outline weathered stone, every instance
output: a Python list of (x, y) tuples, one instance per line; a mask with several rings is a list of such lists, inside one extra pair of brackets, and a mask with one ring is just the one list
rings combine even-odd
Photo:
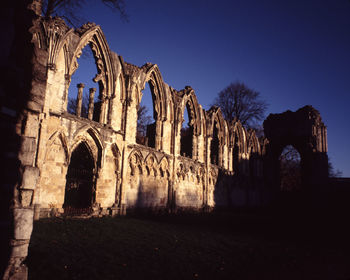
[(18, 192), (20, 192), (20, 201), (22, 206), (24, 207), (28, 207), (32, 205), (33, 199), (33, 195), (34, 191), (29, 189), (22, 189)]
[(40, 216), (40, 204), (34, 204), (34, 220), (39, 220)]
[(30, 239), (33, 227), (33, 220), (34, 212), (32, 208), (14, 208), (13, 210), (14, 222), (14, 239), (21, 240), (28, 240)]
[(27, 255), (28, 254), (29, 240), (22, 241), (22, 240), (15, 240), (11, 242), (12, 248), (13, 248), (11, 256), (15, 258), (25, 258)]
[(302, 179), (303, 191), (312, 192), (319, 188), (326, 183), (328, 179), (327, 130), (322, 120), (319, 112), (311, 106), (306, 106), (294, 112), (289, 111), (279, 114), (270, 114), (264, 122), (264, 129), (267, 140), (265, 147), (266, 151), (265, 160), (265, 173), (266, 183), (278, 192), (280, 187), (279, 176), (279, 156), (285, 146), (291, 145), (297, 149), (301, 157), (302, 172), (301, 177)]
[[(291, 138), (302, 149), (303, 165), (308, 184), (315, 185), (320, 182), (316, 175), (322, 170), (321, 180), (327, 176), (327, 140), (326, 129), (318, 112), (309, 106), (295, 113), (289, 112), (276, 116), (269, 116), (264, 125), (267, 138), (259, 140), (254, 130), (246, 130), (238, 120), (227, 123), (219, 107), (213, 107), (207, 111), (199, 104), (194, 90), (188, 86), (179, 92), (166, 84), (157, 65), (149, 63), (139, 67), (126, 62), (109, 48), (100, 26), (89, 23), (76, 30), (69, 29), (61, 18), (44, 18), (39, 15), (38, 1), (27, 1), (31, 10), (18, 12), (18, 17), (25, 20), (25, 25), (17, 22), (15, 27), (14, 54), (22, 56), (13, 58), (13, 87), (5, 91), (6, 105), (0, 111), (7, 119), (1, 120), (3, 127), (7, 127), (9, 137), (16, 145), (4, 153), (7, 160), (20, 161), (21, 166), (16, 165), (24, 174), (15, 171), (11, 182), (15, 194), (13, 251), (15, 256), (11, 263), (17, 272), (12, 279), (27, 272), (21, 265), (27, 251), (26, 245), (17, 242), (30, 239), (34, 219), (65, 214), (83, 214), (97, 216), (117, 213), (121, 215), (134, 208), (149, 209), (154, 212), (199, 211), (210, 211), (216, 207), (255, 207), (268, 203), (272, 185), (277, 186), (279, 174), (276, 157)], [(90, 90), (90, 104), (83, 115), (83, 87), (78, 92), (78, 103), (75, 112), (68, 112), (68, 88), (71, 84), (71, 78), (79, 66), (77, 61), (84, 47), (91, 47), (97, 68), (94, 80), (100, 87), (96, 92), (98, 100), (94, 102), (95, 90)], [(144, 88), (149, 84), (153, 102), (153, 122), (141, 129), (138, 125), (138, 112)], [(188, 112), (188, 130), (182, 130), (185, 108)], [(9, 117), (13, 126), (7, 125)], [(22, 141), (18, 148), (18, 138)]]
[(18, 267), (13, 275), (11, 275), (11, 280), (27, 280), (28, 278), (28, 267), (26, 265), (22, 264)]
[(37, 182), (39, 178), (39, 170), (37, 167), (29, 166), (25, 166), (24, 168), (22, 180), (21, 188), (25, 189), (29, 189), (34, 190), (36, 186)]
[(21, 139), (21, 149), (19, 152), (18, 158), (19, 158), (23, 165), (29, 166), (33, 165), (34, 159), (34, 154), (36, 150), (36, 139), (33, 137), (28, 137), (22, 136)]

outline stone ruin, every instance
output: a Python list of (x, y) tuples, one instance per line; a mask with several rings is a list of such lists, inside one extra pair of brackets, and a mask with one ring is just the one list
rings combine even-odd
[[(265, 138), (257, 138), (255, 130), (246, 130), (238, 120), (227, 122), (223, 117), (220, 108), (214, 107), (207, 111), (198, 103), (195, 90), (188, 86), (179, 91), (166, 84), (157, 65), (148, 63), (140, 67), (125, 62), (122, 57), (110, 50), (100, 26), (89, 22), (78, 29), (69, 28), (61, 18), (44, 18), (39, 15), (40, 1), (26, 1), (27, 9), (20, 3), (9, 11), (14, 20), (5, 23), (10, 31), (10, 43), (2, 54), (1, 113), (1, 124), (6, 142), (2, 147), (2, 159), (8, 166), (1, 182), (4, 219), (8, 218), (10, 246), (9, 251), (9, 262), (4, 279), (25, 277), (26, 271), (22, 263), (26, 256), (34, 219), (64, 215), (82, 214), (95, 216), (108, 215), (123, 215), (128, 212), (143, 208), (153, 212), (206, 211), (222, 207), (261, 207), (272, 202), (279, 190), (279, 156), (286, 145), (292, 145), (300, 152), (303, 183), (307, 189), (316, 189), (328, 175), (327, 140), (326, 129), (317, 110), (307, 106), (295, 112), (271, 115), (264, 122)], [(84, 115), (82, 111), (83, 96), (87, 91), (82, 83), (78, 85), (75, 112), (70, 114), (67, 109), (69, 87), (76, 87), (71, 82), (71, 78), (79, 66), (77, 60), (86, 46), (91, 48), (96, 62), (97, 74), (94, 79), (100, 88), (88, 90), (89, 103)], [(152, 92), (154, 122), (147, 127), (147, 134), (142, 141), (137, 141), (137, 111), (147, 82)], [(186, 107), (189, 119), (189, 133), (185, 136), (180, 136)]]

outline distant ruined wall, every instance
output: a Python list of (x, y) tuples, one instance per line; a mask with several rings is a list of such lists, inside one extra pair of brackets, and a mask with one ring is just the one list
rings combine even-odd
[[(285, 145), (290, 144), (289, 137), (301, 153), (307, 181), (317, 185), (319, 167), (323, 170), (322, 180), (326, 176), (325, 163), (327, 156), (326, 130), (317, 111), (310, 107), (302, 111), (299, 124), (293, 131), (284, 126), (293, 127), (293, 116), (286, 122), (278, 120), (281, 116), (269, 116), (265, 123), (266, 138), (258, 139), (254, 130), (246, 130), (238, 120), (226, 122), (219, 107), (213, 107), (206, 112), (198, 102), (194, 90), (188, 86), (179, 91), (166, 84), (157, 65), (148, 63), (140, 67), (124, 62), (122, 57), (111, 51), (100, 27), (90, 22), (77, 29), (69, 28), (61, 18), (44, 18), (40, 16), (40, 0), (15, 1), (8, 9), (9, 18), (8, 25), (10, 43), (2, 54), (1, 113), (1, 124), (6, 142), (1, 148), (1, 157), (8, 167), (1, 182), (1, 205), (3, 209), (1, 219), (6, 221), (3, 233), (11, 242), (3, 246), (3, 252), (9, 260), (3, 279), (26, 279), (27, 271), (23, 262), (27, 254), (34, 219), (65, 214), (87, 213), (96, 216), (121, 214), (140, 209), (175, 213), (179, 211), (207, 211), (222, 207), (258, 207), (268, 204), (272, 197), (271, 193), (278, 184), (278, 164), (276, 160)], [(94, 78), (98, 89), (86, 89), (83, 84), (71, 85), (71, 78), (79, 66), (77, 60), (81, 55), (84, 47), (91, 47), (98, 72)], [(142, 145), (137, 140), (137, 112), (147, 82), (152, 92), (154, 122), (147, 127), (147, 134)], [(68, 90), (71, 86), (77, 90), (76, 113), (68, 112)], [(186, 107), (189, 117), (189, 129), (185, 136), (181, 130)], [(89, 104), (83, 113), (83, 94), (88, 94)]]
[(264, 170), (265, 184), (269, 185), (272, 192), (278, 193), (280, 190), (279, 157), (284, 147), (291, 145), (299, 152), (301, 160), (301, 175), (302, 191), (308, 194), (309, 198), (315, 198), (320, 190), (324, 191), (328, 183), (328, 157), (327, 130), (322, 120), (319, 112), (311, 106), (305, 106), (295, 112), (287, 111), (280, 114), (270, 114), (264, 122), (264, 128), (266, 139), (264, 163), (265, 167)]

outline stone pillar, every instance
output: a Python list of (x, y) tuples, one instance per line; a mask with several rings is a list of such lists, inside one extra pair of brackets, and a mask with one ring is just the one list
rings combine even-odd
[(105, 123), (105, 119), (106, 103), (106, 99), (107, 99), (105, 94), (104, 89), (101, 94), (100, 92), (100, 100), (101, 104), (100, 111), (99, 122), (103, 124)]
[(92, 120), (93, 116), (94, 106), (94, 98), (96, 90), (96, 88), (90, 88), (89, 91), (89, 98), (88, 115), (88, 119), (91, 120)]
[(207, 143), (205, 145), (205, 149), (206, 151), (205, 156), (207, 165), (208, 168), (211, 163), (211, 148), (212, 138), (211, 136), (207, 136)]
[[(13, 219), (13, 233), (10, 242), (11, 252), (7, 268), (3, 276), (3, 279), (27, 279), (28, 270), (26, 265), (23, 263), (27, 256), (30, 239), (33, 228), (34, 209), (33, 200), (33, 196), (39, 177), (39, 168), (27, 165), (22, 167), (21, 178), (22, 183), (19, 187), (15, 189), (15, 203), (12, 209)], [(22, 153), (26, 154), (22, 147)]]
[(228, 165), (227, 163), (228, 169), (229, 171), (233, 171), (233, 148), (234, 147), (230, 146), (228, 148)]
[(197, 160), (198, 160), (198, 137), (193, 131), (192, 138), (192, 159)]
[(78, 93), (76, 107), (76, 115), (80, 117), (81, 116), (82, 104), (83, 94), (83, 90), (85, 86), (83, 83), (79, 83), (77, 86), (78, 90)]
[(158, 116), (158, 120), (156, 120), (155, 133), (155, 149), (158, 150), (162, 150), (161, 132), (162, 126), (162, 122), (160, 118)]
[(40, 204), (34, 204), (34, 221), (37, 220), (41, 219), (40, 218)]
[(219, 143), (218, 148), (218, 158), (217, 156), (218, 160), (217, 165), (221, 167), (225, 166), (224, 165), (223, 151), (223, 147), (224, 147), (222, 143)]

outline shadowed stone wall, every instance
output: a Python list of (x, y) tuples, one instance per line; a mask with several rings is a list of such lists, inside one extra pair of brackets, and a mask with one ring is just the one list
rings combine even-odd
[[(1, 156), (9, 168), (1, 183), (2, 217), (4, 228), (2, 240), (11, 241), (9, 246), (4, 241), (4, 259), (9, 261), (4, 279), (26, 278), (26, 268), (23, 261), (26, 257), (34, 219), (66, 214), (115, 215), (141, 209), (170, 212), (185, 211), (207, 211), (216, 207), (256, 207), (268, 204), (278, 184), (278, 170), (276, 158), (285, 144), (292, 144), (300, 148), (305, 172), (305, 182), (315, 185), (327, 175), (325, 161), (327, 157), (326, 129), (317, 111), (310, 107), (304, 108), (299, 112), (269, 117), (264, 124), (267, 138), (258, 139), (254, 131), (245, 129), (238, 120), (231, 122), (225, 121), (219, 107), (213, 107), (206, 112), (198, 102), (194, 90), (188, 86), (179, 91), (166, 84), (157, 65), (148, 63), (140, 67), (125, 62), (122, 57), (110, 50), (101, 28), (93, 23), (88, 23), (77, 29), (69, 28), (61, 18), (44, 18), (40, 16), (40, 1), (21, 1), (8, 6), (9, 17), (7, 21), (11, 43), (2, 54), (1, 113), (1, 123), (7, 143), (2, 146)], [(75, 85), (70, 83), (72, 76), (79, 67), (77, 60), (85, 47), (91, 48), (96, 65), (96, 77), (97, 90), (84, 88), (84, 84)], [(137, 113), (146, 83), (150, 85), (152, 94), (154, 123), (149, 126), (146, 145), (136, 144), (137, 126)], [(185, 105), (189, 116), (190, 138), (190, 152), (187, 156), (181, 153), (181, 130), (184, 119)], [(76, 106), (74, 114), (68, 112), (68, 88), (76, 89)], [(70, 201), (87, 194), (91, 201), (83, 209), (77, 209)], [(85, 153), (81, 155), (82, 163), (90, 159), (92, 164), (73, 163), (72, 156), (83, 145)], [(86, 115), (82, 115), (84, 94), (90, 97)], [(317, 173), (320, 167), (324, 171), (318, 180)], [(294, 127), (295, 115), (298, 125)]]

